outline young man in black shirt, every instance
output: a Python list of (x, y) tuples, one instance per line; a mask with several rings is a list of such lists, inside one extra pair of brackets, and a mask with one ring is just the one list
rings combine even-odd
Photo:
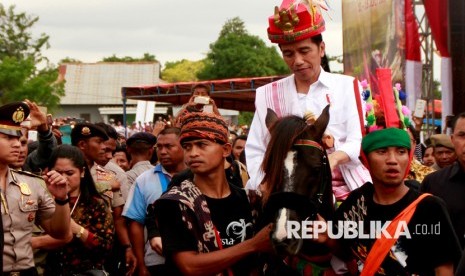
[[(338, 233), (348, 226), (348, 221), (356, 223), (355, 237), (342, 236), (342, 239), (331, 239), (327, 232), (319, 237), (319, 241), (326, 242), (345, 260), (355, 259), (357, 264), (354, 275), (362, 271), (362, 275), (453, 275), (454, 265), (460, 256), (460, 249), (443, 201), (437, 197), (429, 195), (421, 199), (419, 193), (405, 186), (405, 178), (413, 153), (410, 149), (410, 140), (406, 131), (398, 128), (388, 128), (367, 134), (362, 141), (362, 150), (366, 157), (366, 163), (374, 183), (367, 183), (352, 192), (337, 210), (333, 225), (333, 234)], [(384, 232), (379, 236), (373, 235), (374, 230), (382, 230), (374, 226), (376, 222), (381, 226), (388, 222), (393, 223), (401, 213), (411, 207), (412, 214), (410, 218), (403, 217), (397, 221), (406, 227), (396, 229), (392, 245), (378, 247), (377, 243), (384, 239)], [(417, 205), (410, 205), (418, 199)], [(373, 272), (367, 272), (371, 266)]]
[(180, 141), (185, 153), (185, 160), (193, 174), (192, 178), (184, 181), (179, 185), (174, 186), (155, 203), (154, 213), (158, 223), (167, 265), (171, 265), (174, 270), (174, 274), (212, 275), (220, 273), (239, 275), (249, 275), (256, 265), (256, 261), (253, 255), (258, 252), (271, 251), (270, 234), (270, 228), (266, 227), (255, 236), (253, 197), (248, 195), (245, 190), (227, 183), (224, 167), (225, 158), (231, 153), (231, 145), (228, 141), (228, 126), (220, 116), (210, 113), (191, 113), (182, 118)]

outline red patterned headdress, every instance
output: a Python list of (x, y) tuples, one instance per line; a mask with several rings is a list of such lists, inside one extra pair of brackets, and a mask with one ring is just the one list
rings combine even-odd
[(321, 9), (328, 9), (323, 0), (284, 0), (279, 8), (276, 5), (274, 15), (269, 17), (268, 38), (274, 43), (283, 44), (302, 40), (321, 34), (325, 29), (325, 22), (321, 13)]

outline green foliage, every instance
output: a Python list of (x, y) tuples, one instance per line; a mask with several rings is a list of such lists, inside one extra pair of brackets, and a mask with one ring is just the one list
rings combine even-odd
[[(49, 48), (49, 35), (42, 34), (34, 40), (31, 30), (39, 18), (22, 13), (15, 13), (15, 6), (11, 6), (7, 9), (0, 3), (0, 104), (4, 104), (13, 101), (20, 101), (27, 98), (41, 105), (46, 106), (49, 110), (53, 110), (59, 105), (60, 97), (64, 95), (64, 82), (57, 82), (58, 76), (58, 70), (49, 64), (47, 59), (42, 56), (42, 50)], [(37, 67), (40, 63), (42, 70)]]
[(225, 24), (220, 32), (219, 37), (220, 38), (226, 37), (227, 35), (234, 34), (241, 36), (246, 35), (248, 35), (248, 33), (246, 29), (245, 30), (245, 25), (243, 21), (238, 17), (237, 17), (227, 20)]
[(114, 53), (112, 56), (108, 57), (104, 57), (102, 61), (105, 62), (157, 62), (155, 55), (151, 55), (150, 53), (144, 53), (144, 55), (140, 58), (135, 58), (127, 56), (125, 57), (117, 57)]
[(440, 81), (437, 80), (433, 80), (433, 98), (436, 99), (441, 100), (442, 98), (442, 93), (440, 89), (439, 91)]
[(171, 82), (179, 82), (198, 81), (196, 74), (205, 67), (204, 61), (191, 61), (184, 59), (180, 61), (170, 62), (165, 63), (165, 69), (163, 69), (161, 73), (162, 77), (161, 77), (164, 81)]
[(252, 112), (248, 112), (242, 111), (244, 112), (240, 112), (238, 119), (238, 124), (239, 126), (246, 125), (250, 127), (250, 126), (252, 122), (254, 113)]
[(59, 64), (70, 63), (82, 63), (82, 61), (75, 59), (73, 58), (67, 57), (65, 58), (60, 60), (59, 63)]
[(196, 75), (200, 80), (221, 79), (239, 77), (255, 77), (288, 74), (289, 72), (287, 66), (277, 51), (275, 47), (267, 47), (263, 40), (256, 36), (251, 35), (245, 30), (243, 21), (237, 17), (227, 21), (220, 33), (219, 39), (210, 45), (210, 50), (205, 61), (205, 67)]

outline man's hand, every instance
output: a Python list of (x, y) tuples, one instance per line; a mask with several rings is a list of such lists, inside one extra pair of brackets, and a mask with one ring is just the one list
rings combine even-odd
[(116, 179), (116, 175), (113, 175), (110, 184), (112, 191), (116, 191), (120, 189), (121, 187), (121, 183)]
[(165, 129), (165, 128), (167, 124), (164, 120), (162, 121), (158, 120), (160, 121), (156, 121), (153, 128), (152, 133), (156, 138), (160, 132)]
[(160, 255), (162, 256), (162, 244), (161, 237), (152, 237), (154, 238), (150, 239), (150, 245), (152, 249)]
[(130, 247), (126, 249), (125, 253), (126, 271), (126, 275), (128, 276), (133, 275), (137, 265), (137, 259), (133, 252), (132, 248)]
[(69, 190), (69, 184), (66, 178), (59, 173), (53, 170), (51, 170), (44, 175), (44, 179), (46, 183), (47, 187), (49, 191), (54, 197), (55, 198), (61, 200), (65, 200), (67, 197)]
[(60, 145), (62, 144), (62, 137), (63, 135), (61, 131), (57, 128), (53, 127), (52, 129), (52, 133), (55, 137), (57, 141), (57, 144)]
[(344, 152), (340, 151), (336, 151), (332, 153), (331, 152), (328, 156), (328, 159), (331, 171), (333, 171), (336, 166), (349, 162), (350, 160), (349, 156)]
[(35, 102), (30, 101), (26, 99), (24, 102), (28, 105), (30, 109), (30, 113), (29, 117), (31, 122), (31, 128), (33, 129), (38, 128), (36, 129), (40, 132), (46, 132), (50, 129), (47, 123), (47, 119), (46, 114), (40, 111), (39, 107), (38, 106)]
[(214, 114), (221, 116), (221, 115), (216, 105), (215, 101), (211, 98), (210, 99), (210, 103), (212, 106), (212, 110)]

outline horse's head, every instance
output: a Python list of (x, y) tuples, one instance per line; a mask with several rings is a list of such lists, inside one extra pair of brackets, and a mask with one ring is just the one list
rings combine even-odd
[(276, 250), (280, 254), (297, 254), (301, 248), (303, 240), (288, 236), (288, 227), (289, 221), (295, 221), (299, 223), (307, 219), (313, 220), (322, 205), (332, 206), (331, 187), (331, 174), (326, 153), (320, 143), (329, 120), (329, 106), (327, 106), (314, 124), (308, 125), (305, 120), (296, 116), (290, 116), (279, 119), (272, 110), (268, 109), (266, 120), (271, 136), (262, 166), (265, 173), (264, 182), (264, 189), (265, 215), (276, 225), (272, 234), (272, 241)]

